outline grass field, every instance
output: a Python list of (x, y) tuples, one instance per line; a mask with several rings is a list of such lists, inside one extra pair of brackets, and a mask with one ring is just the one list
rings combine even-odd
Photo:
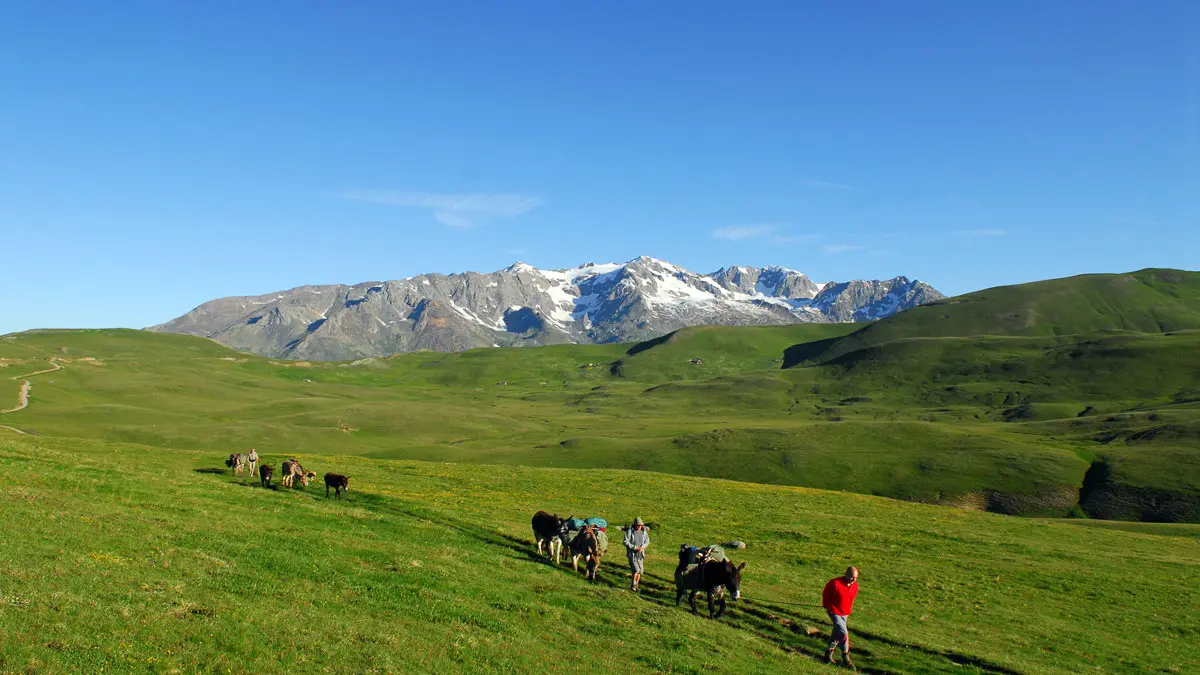
[(129, 331), (34, 332), (0, 338), (0, 355), (5, 364), (1, 395), (14, 402), (23, 375), (59, 363), (63, 370), (31, 377), (33, 405), (3, 417), (1, 423), (34, 433), (224, 452), (256, 446), (259, 450), (569, 468), (622, 468), (834, 489), (1028, 515), (1081, 513), (1132, 520), (1200, 521), (1200, 358), (1200, 331), (1082, 336), (907, 339), (851, 352), (821, 365), (783, 367), (788, 354), (843, 337), (853, 327), (820, 325), (777, 328), (694, 328), (643, 344), (476, 350), (458, 354), (421, 353), (343, 363), (275, 361), (230, 351), (200, 338)]
[[(38, 331), (0, 337), (0, 409), (14, 406), (24, 381), (33, 386), (28, 408), (0, 416), (0, 469), (7, 483), (0, 506), (0, 672), (641, 672), (820, 672), (827, 620), (816, 605), (823, 583), (852, 563), (861, 567), (862, 593), (851, 624), (859, 668), (868, 673), (1195, 673), (1200, 662), (1200, 548), (1200, 330), (924, 336), (864, 341), (875, 325), (687, 329), (646, 343), (412, 354), (342, 363), (277, 361), (234, 352), (204, 339), (133, 331)], [(528, 519), (537, 509), (605, 517), (615, 525), (640, 514), (654, 527), (644, 594), (629, 593), (617, 531), (598, 584), (532, 556)], [(747, 541), (744, 598), (717, 622), (675, 607), (669, 580), (678, 546), (734, 540)], [(352, 491), (339, 503), (316, 489), (270, 490), (228, 474), (222, 459), (254, 446), (269, 464), (298, 455), (310, 469), (350, 474)]]
[[(346, 455), (304, 456), (308, 467), (351, 474), (352, 491), (339, 503), (317, 490), (264, 490), (251, 480), (230, 477), (218, 453), (95, 441), (19, 437), (0, 439), (0, 466), (7, 481), (1, 508), (7, 532), (0, 542), (0, 672), (576, 672), (581, 658), (595, 671), (724, 672), (829, 672), (814, 659), (822, 650), (826, 620), (816, 604), (822, 584), (851, 562), (860, 566), (862, 589), (851, 624), (859, 667), (873, 673), (964, 673), (1193, 672), (1200, 655), (1197, 581), (1200, 568), (1195, 531), (1126, 523), (1140, 532), (1082, 527), (1075, 522), (1024, 519), (840, 493), (627, 471), (581, 471), (365, 459)], [(645, 594), (632, 595), (615, 541), (596, 584), (533, 557), (527, 519), (535, 509), (604, 516), (616, 524), (640, 514), (654, 525)], [(742, 600), (716, 622), (675, 607), (669, 579), (677, 545), (735, 539), (750, 545), (732, 556), (747, 563)]]

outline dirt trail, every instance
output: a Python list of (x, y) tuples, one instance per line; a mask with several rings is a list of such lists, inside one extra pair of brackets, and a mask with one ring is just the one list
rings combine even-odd
[[(16, 407), (0, 410), (0, 414), (12, 413), (25, 409), (28, 405), (32, 384), (30, 380), (26, 379), (21, 386), (18, 396), (18, 403)], [(61, 370), (62, 366), (51, 358), (50, 363), (52, 367), (50, 368), (23, 375), (15, 376), (9, 379), (16, 380)], [(27, 432), (11, 427), (0, 425), (0, 428), (8, 429), (19, 433), (26, 434)]]
[(0, 413), (9, 413), (21, 410), (28, 406), (29, 399), (29, 395), (32, 385), (29, 380), (25, 380), (22, 385), (18, 395), (18, 404), (16, 407), (0, 411)]

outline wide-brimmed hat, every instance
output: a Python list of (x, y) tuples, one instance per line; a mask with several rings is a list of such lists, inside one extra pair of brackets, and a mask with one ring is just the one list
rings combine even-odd
[(644, 524), (643, 520), (639, 517), (635, 517), (634, 523), (634, 526), (644, 526)]

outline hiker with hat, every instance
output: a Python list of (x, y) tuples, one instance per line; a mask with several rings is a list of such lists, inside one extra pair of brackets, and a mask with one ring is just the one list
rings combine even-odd
[(826, 662), (832, 664), (835, 651), (840, 645), (843, 655), (842, 664), (850, 668), (854, 667), (849, 655), (850, 645), (847, 622), (849, 616), (852, 612), (853, 604), (859, 589), (857, 582), (859, 573), (856, 567), (847, 567), (845, 575), (830, 580), (823, 589), (822, 603), (833, 624), (831, 639), (825, 657)]
[(627, 550), (627, 555), (632, 575), (631, 591), (638, 592), (640, 579), (644, 570), (645, 550), (650, 545), (650, 540), (647, 528), (640, 517), (636, 517), (632, 526), (626, 529), (623, 542)]

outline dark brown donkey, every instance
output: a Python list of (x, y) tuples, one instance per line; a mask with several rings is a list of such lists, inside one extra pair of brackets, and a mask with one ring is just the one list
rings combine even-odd
[(544, 548), (549, 556), (557, 564), (560, 558), (560, 549), (562, 545), (561, 537), (566, 531), (567, 519), (561, 518), (556, 515), (540, 510), (530, 519), (537, 552), (540, 556), (543, 552)]
[(274, 471), (273, 468), (267, 465), (260, 465), (259, 467), (260, 481), (263, 488), (269, 488)]
[(348, 490), (348, 486), (349, 476), (331, 473), (326, 473), (324, 477), (326, 488), (326, 496), (329, 497), (329, 491), (332, 486), (335, 490), (336, 496), (339, 501), (342, 490)]
[[(716, 618), (722, 615), (726, 608), (725, 590), (728, 590), (732, 595), (734, 602), (740, 598), (741, 573), (745, 566), (745, 561), (736, 567), (728, 560), (711, 560), (686, 571), (676, 570), (675, 581), (677, 590), (676, 605), (678, 605), (683, 595), (687, 593), (692, 612), (696, 613), (695, 595), (702, 590), (706, 592), (710, 618)], [(719, 610), (714, 614), (714, 596), (718, 599)]]

